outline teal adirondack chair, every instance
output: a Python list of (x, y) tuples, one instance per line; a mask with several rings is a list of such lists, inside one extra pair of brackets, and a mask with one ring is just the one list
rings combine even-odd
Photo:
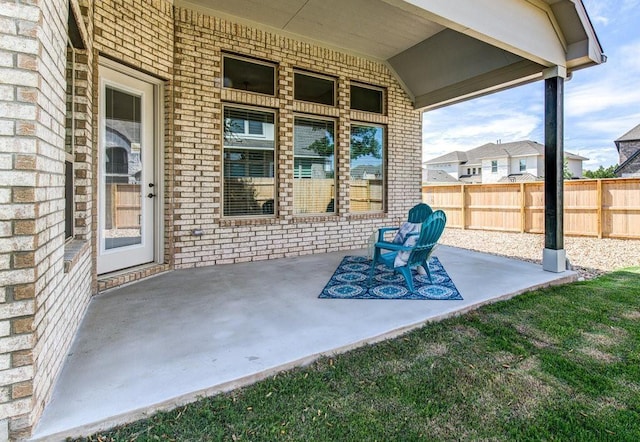
[[(444, 230), (446, 222), (446, 214), (441, 210), (437, 210), (430, 215), (426, 221), (422, 224), (420, 232), (411, 235), (419, 236), (414, 245), (409, 245), (390, 243), (385, 241), (376, 243), (369, 278), (369, 284), (371, 284), (376, 268), (379, 264), (383, 264), (387, 267), (402, 274), (411, 293), (415, 291), (411, 269), (421, 265), (426, 270), (429, 280), (432, 283), (428, 262), (436, 246), (438, 241)], [(409, 254), (404, 265), (396, 266), (396, 258), (401, 251)], [(383, 250), (390, 250), (390, 252), (382, 253)]]
[[(430, 206), (424, 203), (419, 203), (410, 209), (408, 214), (408, 218), (407, 222), (412, 223), (424, 223), (433, 212)], [(386, 242), (385, 237), (386, 232), (398, 231), (400, 227), (386, 227), (378, 229), (378, 235), (377, 242)]]

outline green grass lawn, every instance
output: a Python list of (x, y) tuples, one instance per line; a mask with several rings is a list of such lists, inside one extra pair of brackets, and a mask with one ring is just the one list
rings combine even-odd
[(331, 358), (324, 358), (309, 366), (289, 371), (251, 386), (213, 397), (104, 433), (91, 436), (91, 441), (166, 440), (206, 440), (377, 441), (472, 440), (517, 440), (640, 441), (640, 267), (613, 272), (601, 278), (531, 292), (443, 322), (431, 323), (399, 338), (368, 346)]

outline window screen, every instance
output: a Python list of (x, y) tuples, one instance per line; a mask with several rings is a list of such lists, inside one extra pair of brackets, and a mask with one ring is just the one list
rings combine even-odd
[(384, 199), (384, 127), (378, 126), (353, 124), (351, 128), (350, 165), (350, 211), (355, 212), (362, 212), (383, 211)]
[(335, 125), (333, 121), (308, 118), (296, 117), (294, 124), (294, 214), (317, 213), (335, 213)]
[(317, 76), (296, 72), (294, 75), (294, 98), (298, 100), (311, 102), (333, 106), (335, 103), (335, 80), (325, 77)]
[(271, 95), (275, 95), (275, 65), (235, 57), (227, 55), (223, 57), (223, 67), (224, 87)]
[(224, 135), (224, 146), (223, 169), (224, 178), (223, 195), (223, 215), (228, 216), (246, 216), (275, 215), (275, 176), (274, 172), (275, 146), (275, 116), (273, 112), (243, 108), (225, 107), (223, 119)]
[(383, 90), (375, 88), (370, 88), (352, 84), (350, 88), (350, 106), (352, 109), (381, 114), (384, 112), (384, 97)]

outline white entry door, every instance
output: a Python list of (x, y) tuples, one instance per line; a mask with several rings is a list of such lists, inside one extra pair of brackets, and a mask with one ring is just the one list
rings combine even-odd
[(100, 65), (99, 72), (100, 81), (99, 102), (99, 146), (98, 233), (99, 251), (97, 261), (97, 273), (102, 274), (155, 261), (158, 225), (156, 205), (159, 201), (156, 180), (156, 154), (157, 115), (154, 95), (156, 88), (153, 83), (130, 75), (127, 71)]

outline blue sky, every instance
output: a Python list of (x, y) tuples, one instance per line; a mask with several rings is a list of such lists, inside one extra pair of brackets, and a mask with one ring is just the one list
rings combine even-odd
[[(596, 170), (600, 165), (607, 167), (618, 163), (618, 154), (613, 141), (640, 123), (640, 0), (583, 0), (604, 51), (608, 59), (605, 64), (574, 72), (571, 80), (565, 82), (565, 108), (564, 122), (565, 150), (589, 158), (583, 165), (584, 170)], [(534, 83), (425, 113), (423, 119), (423, 160), (427, 160), (454, 150), (467, 150), (489, 142), (531, 140), (544, 144), (544, 84), (542, 80)]]

